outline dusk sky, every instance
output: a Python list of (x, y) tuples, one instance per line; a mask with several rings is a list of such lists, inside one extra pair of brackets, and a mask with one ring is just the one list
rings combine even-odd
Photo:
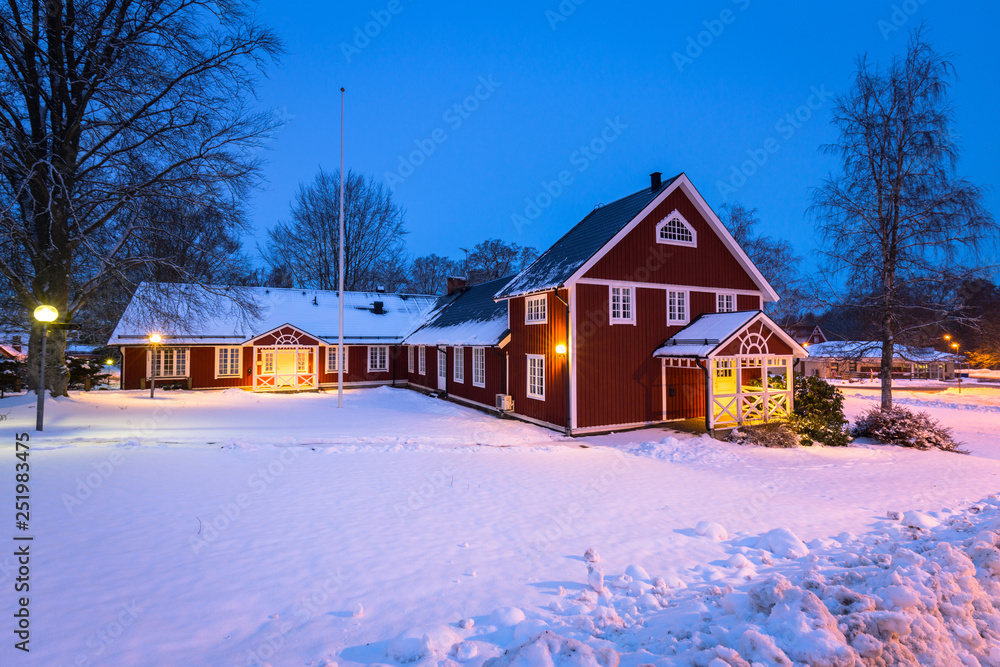
[(261, 15), (284, 39), (288, 53), (259, 88), (261, 104), (282, 110), (289, 120), (268, 151), (265, 188), (254, 197), (252, 214), (258, 233), (285, 218), (298, 183), (311, 181), (320, 166), (333, 171), (339, 162), (340, 86), (346, 87), (346, 167), (385, 181), (406, 212), (410, 256), (434, 253), (460, 258), (461, 250), (492, 236), (544, 249), (596, 206), (649, 186), (649, 172), (686, 173), (715, 210), (727, 200), (758, 209), (764, 232), (790, 240), (807, 257), (815, 246), (809, 194), (837, 164), (818, 149), (837, 138), (830, 121), (833, 95), (848, 89), (859, 53), (883, 63), (904, 49), (909, 31), (923, 21), (939, 51), (952, 54), (958, 77), (951, 95), (962, 152), (959, 173), (991, 189), (986, 204), (997, 215), (998, 81), (1000, 8), (993, 3), (939, 1), (803, 3), (721, 0), (693, 3), (613, 3), (600, 0), (443, 4), (402, 0), (367, 2), (284, 2), (261, 0)]

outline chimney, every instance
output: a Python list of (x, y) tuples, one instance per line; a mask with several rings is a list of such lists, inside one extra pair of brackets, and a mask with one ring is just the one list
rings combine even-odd
[(451, 295), (465, 289), (467, 285), (467, 277), (452, 276), (447, 278), (447, 295)]
[(651, 191), (654, 192), (660, 188), (662, 184), (662, 172), (653, 172), (650, 174), (651, 186)]
[(373, 308), (373, 314), (385, 314), (384, 305), (384, 301), (374, 301)]
[(387, 291), (386, 286), (383, 284), (378, 284), (375, 289), (376, 293), (386, 293)]

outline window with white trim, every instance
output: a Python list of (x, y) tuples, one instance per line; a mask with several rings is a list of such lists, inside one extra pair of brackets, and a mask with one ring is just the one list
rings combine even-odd
[(485, 363), (485, 348), (481, 347), (473, 347), (472, 366), (473, 373), (472, 380), (473, 385), (479, 387), (485, 387), (486, 380)]
[(659, 243), (696, 247), (697, 243), (697, 235), (695, 230), (677, 210), (675, 210), (667, 216), (657, 225), (656, 232), (656, 241)]
[(370, 372), (381, 372), (388, 371), (388, 346), (368, 346), (369, 357), (368, 370)]
[(719, 293), (717, 296), (717, 313), (736, 312), (736, 295), (731, 293)]
[(526, 324), (539, 324), (547, 322), (547, 295), (544, 294), (525, 298), (525, 320)]
[(328, 373), (332, 373), (339, 372), (338, 358), (344, 361), (343, 367), (345, 374), (348, 370), (347, 346), (344, 346), (344, 352), (338, 355), (337, 352), (339, 346), (334, 345), (332, 346), (328, 346), (327, 351), (326, 369)]
[(227, 377), (240, 376), (241, 356), (241, 347), (216, 347), (216, 373), (217, 377)]
[(688, 291), (681, 291), (667, 290), (668, 325), (685, 324), (689, 322), (688, 315), (689, 310), (688, 301)]
[(414, 350), (413, 346), (407, 346), (408, 366), (408, 372), (413, 374), (414, 370)]
[(616, 286), (612, 285), (610, 288), (610, 319), (612, 324), (617, 323), (634, 323), (635, 319), (634, 306), (634, 288), (625, 286)]
[(308, 372), (308, 363), (309, 351), (304, 349), (296, 349), (296, 373), (304, 373)]
[(529, 355), (527, 357), (527, 397), (536, 399), (545, 400), (545, 359), (543, 355)]
[(419, 346), (418, 361), (418, 371), (420, 375), (426, 375), (426, 349), (424, 345)]
[(185, 377), (188, 375), (187, 368), (188, 348), (172, 348), (168, 347), (154, 350), (153, 361), (155, 374), (156, 378)]
[(273, 374), (275, 369), (275, 354), (274, 350), (266, 350), (262, 352), (262, 359), (261, 372), (264, 374)]
[(454, 354), (453, 371), (453, 378), (456, 383), (464, 383), (464, 347), (456, 347), (452, 349)]
[(447, 378), (447, 355), (445, 350), (438, 348), (438, 378)]

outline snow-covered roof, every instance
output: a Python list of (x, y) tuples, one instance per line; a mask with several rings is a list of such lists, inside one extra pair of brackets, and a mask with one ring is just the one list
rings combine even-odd
[[(328, 342), (335, 342), (338, 337), (338, 292), (325, 290), (252, 287), (247, 288), (209, 287), (181, 284), (155, 286), (144, 283), (140, 286), (112, 334), (108, 345), (140, 345), (145, 343), (150, 333), (161, 333), (166, 344), (239, 344), (287, 323)], [(437, 298), (433, 296), (370, 292), (344, 292), (344, 341), (351, 343), (374, 342), (397, 343), (426, 321), (427, 314)], [(249, 313), (240, 307), (239, 302), (255, 304), (257, 313)], [(382, 302), (381, 312), (377, 312), (376, 302)]]
[(653, 355), (659, 357), (706, 357), (722, 343), (746, 327), (762, 311), (739, 311), (737, 312), (704, 314), (665, 342)]
[[(852, 359), (881, 359), (881, 342), (875, 341), (829, 341), (810, 345), (806, 348), (810, 358)], [(952, 361), (956, 360), (956, 355), (950, 353), (937, 351), (932, 348), (913, 347), (899, 344), (894, 345), (894, 356), (911, 362), (922, 363)]]
[(507, 301), (494, 302), (493, 296), (497, 290), (509, 281), (509, 276), (468, 288), (457, 295), (442, 297), (425, 326), (406, 337), (405, 343), (413, 345), (484, 346), (497, 346), (509, 334)]
[(521, 295), (559, 287), (568, 279), (589, 259), (602, 248), (658, 196), (676, 180), (677, 176), (662, 182), (656, 190), (647, 188), (608, 204), (596, 208), (545, 251), (530, 265), (505, 285), (501, 285), (496, 294), (497, 298)]

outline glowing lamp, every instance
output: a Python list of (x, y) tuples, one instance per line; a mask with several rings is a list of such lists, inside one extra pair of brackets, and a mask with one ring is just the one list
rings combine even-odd
[(59, 313), (56, 308), (46, 305), (40, 305), (33, 312), (35, 319), (40, 322), (47, 323), (54, 322), (57, 318)]
[(154, 344), (158, 344), (162, 341), (162, 337), (159, 333), (154, 333), (149, 336), (149, 341)]
[(105, 364), (105, 365), (109, 366), (113, 365), (113, 360), (111, 359), (106, 359)]
[(567, 348), (565, 344), (560, 343), (556, 346), (556, 350), (557, 354), (565, 354), (567, 350)]

